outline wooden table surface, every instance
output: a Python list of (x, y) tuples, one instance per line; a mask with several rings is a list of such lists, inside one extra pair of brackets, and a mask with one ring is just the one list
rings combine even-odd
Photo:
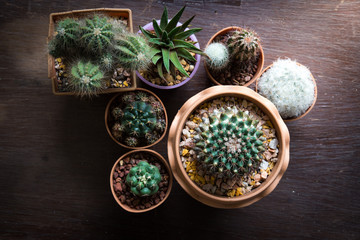
[[(360, 1), (342, 1), (297, 1), (193, 0), (133, 1), (54, 1), (31, 0), (27, 1), (0, 1), (0, 198), (0, 239), (241, 239), (360, 239), (360, 150), (360, 97)], [(109, 174), (114, 162), (127, 151), (119, 146), (109, 137), (104, 124), (104, 109), (112, 95), (103, 95), (88, 101), (70, 96), (53, 96), (51, 89), (51, 83), (47, 76), (47, 58), (46, 41), (50, 13), (80, 9), (104, 7), (115, 8), (130, 8), (133, 13), (134, 29), (160, 16), (165, 3), (168, 7), (170, 16), (174, 15), (184, 4), (188, 6), (182, 19), (186, 19), (196, 14), (192, 27), (204, 28), (197, 35), (200, 45), (204, 47), (211, 35), (223, 28), (231, 25), (246, 26), (255, 30), (261, 36), (265, 57), (265, 67), (280, 57), (288, 57), (308, 66), (317, 80), (318, 98), (315, 107), (305, 118), (287, 124), (291, 135), (290, 164), (284, 176), (275, 190), (268, 196), (253, 205), (240, 209), (227, 210), (211, 208), (198, 202), (191, 197), (175, 182), (171, 195), (165, 203), (155, 210), (139, 215), (127, 213), (115, 203), (109, 187)], [(194, 79), (179, 89), (166, 91), (151, 89), (138, 81), (139, 85), (154, 91), (164, 101), (171, 122), (178, 110), (188, 98), (211, 85), (202, 64)], [(167, 158), (166, 137), (153, 148)]]

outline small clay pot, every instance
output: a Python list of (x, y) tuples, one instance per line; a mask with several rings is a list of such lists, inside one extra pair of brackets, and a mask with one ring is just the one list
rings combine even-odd
[(160, 98), (154, 93), (149, 90), (141, 88), (137, 88), (137, 89), (133, 91), (142, 91), (147, 93), (155, 97), (160, 103), (164, 111), (166, 125), (165, 129), (163, 133), (159, 139), (153, 143), (149, 145), (136, 147), (131, 147), (124, 144), (120, 142), (112, 135), (111, 131), (111, 127), (109, 127), (109, 122), (110, 108), (112, 103), (115, 99), (121, 95), (125, 94), (124, 93), (120, 93), (111, 98), (109, 102), (106, 107), (105, 114), (105, 126), (107, 131), (110, 136), (116, 143), (125, 148), (132, 149), (143, 149), (148, 148), (153, 146), (162, 140), (166, 134), (168, 126), (168, 119), (166, 110), (164, 105)]
[[(261, 96), (254, 91), (246, 87), (240, 86), (233, 86), (225, 85), (223, 86), (216, 86), (206, 89), (192, 97), (184, 104), (178, 112), (173, 121), (170, 128), (168, 142), (168, 155), (171, 168), (177, 181), (184, 190), (195, 199), (207, 205), (218, 208), (238, 208), (247, 206), (257, 201), (271, 193), (276, 187), (286, 170), (289, 162), (289, 146), (290, 138), (288, 130), (274, 104), (267, 99)], [(192, 181), (186, 172), (183, 166), (180, 154), (180, 149), (179, 145), (181, 140), (182, 131), (189, 116), (195, 109), (205, 102), (213, 99), (227, 96), (232, 97), (236, 97), (245, 99), (251, 102), (260, 108), (269, 118), (276, 131), (279, 144), (278, 160), (273, 169), (271, 175), (257, 188), (241, 196), (231, 197), (218, 196), (206, 192)]]
[[(254, 81), (260, 77), (261, 73), (264, 63), (264, 53), (261, 44), (259, 43), (260, 56), (259, 57), (258, 63), (258, 67), (256, 72), (252, 79), (242, 86), (246, 87), (251, 85)], [(236, 26), (232, 26), (223, 29), (214, 34), (210, 39), (207, 44), (205, 48), (213, 42), (216, 37), (220, 35), (224, 35), (228, 32), (232, 31), (236, 31), (236, 30), (240, 31), (243, 29), (241, 28)], [(219, 85), (224, 85), (220, 83), (211, 75), (211, 74), (207, 65), (206, 60), (204, 60), (204, 65), (207, 75), (214, 84)]]
[[(173, 182), (173, 178), (171, 170), (169, 165), (165, 159), (158, 153), (152, 150), (147, 149), (144, 149), (140, 150), (134, 150), (127, 153), (121, 156), (114, 164), (110, 174), (110, 188), (113, 196), (116, 202), (125, 210), (129, 212), (136, 213), (141, 213), (149, 211), (161, 205), (167, 199), (170, 194), (172, 188)], [(159, 163), (166, 168), (166, 170), (169, 176), (168, 183), (168, 188), (164, 198), (158, 203), (157, 204), (145, 209), (136, 209), (132, 208), (125, 204), (121, 203), (121, 202), (117, 196), (114, 189), (114, 182), (113, 184), (114, 179), (113, 177), (116, 166), (118, 165), (120, 161), (131, 155), (135, 153), (139, 153), (141, 152), (145, 154), (150, 154), (156, 157)]]
[[(317, 98), (317, 86), (316, 81), (312, 74), (310, 72), (314, 85), (314, 99), (312, 105), (301, 115), (297, 117), (285, 119), (283, 119), (285, 123), (286, 122), (290, 122), (298, 120), (302, 118), (308, 114), (315, 105)], [(258, 92), (258, 81), (261, 76), (269, 69), (274, 65), (272, 64), (268, 66), (262, 71), (262, 72), (259, 78), (257, 80), (256, 78), (255, 87), (255, 91)], [(297, 65), (302, 66), (302, 64), (298, 63), (297, 64)]]

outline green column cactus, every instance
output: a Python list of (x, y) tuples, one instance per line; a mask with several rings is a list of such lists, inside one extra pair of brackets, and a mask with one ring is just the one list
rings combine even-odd
[(85, 19), (85, 26), (81, 27), (82, 33), (81, 40), (83, 45), (88, 52), (103, 53), (111, 42), (114, 36), (113, 26), (108, 18), (96, 15), (91, 19)]
[(123, 67), (132, 70), (142, 71), (147, 69), (151, 62), (150, 47), (147, 43), (145, 39), (140, 36), (135, 35), (130, 33), (126, 33), (122, 38), (116, 39), (114, 47), (115, 51), (115, 55), (118, 63)]
[(240, 59), (240, 61), (245, 61), (253, 57), (255, 57), (259, 50), (259, 44), (260, 40), (256, 33), (253, 31), (245, 29), (240, 30), (242, 31), (235, 31), (232, 36), (228, 39), (227, 43), (230, 51), (231, 56), (237, 59)]
[(103, 81), (104, 75), (99, 66), (95, 65), (90, 62), (85, 63), (84, 61), (80, 60), (74, 64), (71, 68), (71, 72), (69, 78), (69, 84), (73, 91), (82, 96), (87, 95), (95, 95), (103, 89), (104, 85)]
[(159, 170), (156, 166), (152, 165), (145, 161), (140, 161), (137, 165), (131, 168), (126, 178), (126, 183), (130, 188), (131, 192), (139, 197), (150, 196), (158, 192), (159, 188), (159, 184), (161, 180), (161, 176)]
[(259, 121), (252, 119), (247, 111), (244, 112), (235, 107), (231, 107), (222, 108), (210, 114), (209, 118), (199, 125), (197, 129), (197, 135), (193, 138), (198, 140), (194, 149), (197, 153), (199, 159), (210, 173), (215, 175), (221, 173), (229, 177), (240, 176), (252, 169), (258, 167), (262, 158), (262, 154), (265, 150), (262, 136), (263, 132), (257, 128)]

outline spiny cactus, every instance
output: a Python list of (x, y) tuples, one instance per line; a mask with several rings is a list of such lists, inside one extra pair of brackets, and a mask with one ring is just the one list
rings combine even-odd
[(247, 111), (241, 111), (236, 106), (222, 108), (210, 113), (209, 118), (204, 118), (203, 121), (196, 130), (197, 134), (194, 138), (197, 141), (195, 149), (198, 159), (202, 162), (209, 173), (214, 175), (223, 174), (229, 177), (241, 176), (250, 170), (258, 167), (262, 158), (262, 154), (265, 150), (262, 136), (263, 132), (257, 128), (259, 121), (252, 119)]
[(227, 46), (221, 43), (217, 42), (208, 45), (204, 52), (207, 55), (206, 62), (211, 69), (216, 70), (220, 70), (227, 66), (229, 62), (229, 52)]
[(85, 63), (85, 62), (81, 60), (72, 65), (71, 72), (69, 78), (69, 83), (71, 88), (77, 93), (82, 96), (87, 95), (91, 95), (96, 94), (104, 88), (103, 79), (104, 75), (99, 66), (95, 65), (90, 62)]
[(116, 39), (114, 47), (117, 61), (121, 66), (127, 69), (134, 70), (142, 71), (147, 69), (151, 62), (150, 48), (145, 39), (140, 36), (135, 35), (130, 33), (126, 33), (122, 38)]
[(114, 66), (115, 63), (114, 58), (110, 52), (105, 53), (100, 59), (100, 62), (101, 68), (105, 70), (106, 71), (113, 70)]
[(53, 39), (49, 42), (49, 52), (52, 56), (57, 57), (61, 57), (66, 56), (71, 49), (72, 48), (76, 47), (76, 44), (80, 34), (79, 23), (75, 20), (70, 18), (66, 18), (66, 19), (59, 21), (56, 25), (55, 34), (56, 34)]
[(137, 165), (131, 168), (126, 178), (126, 184), (129, 186), (132, 193), (139, 197), (150, 196), (158, 192), (159, 188), (159, 184), (161, 180), (161, 175), (158, 168), (156, 166), (152, 165), (145, 161), (140, 161)]
[(85, 49), (89, 52), (103, 53), (111, 42), (114, 36), (113, 26), (110, 22), (109, 18), (96, 15), (91, 19), (85, 19), (85, 26), (81, 27), (82, 33), (81, 40)]
[(235, 31), (228, 40), (227, 43), (230, 51), (230, 55), (235, 58), (240, 60), (241, 61), (245, 61), (253, 57), (258, 53), (259, 49), (259, 43), (260, 41), (256, 33), (253, 31), (245, 29), (240, 30), (242, 31)]
[(164, 70), (169, 73), (175, 78), (176, 76), (176, 68), (182, 74), (187, 77), (189, 77), (189, 75), (180, 63), (179, 56), (191, 62), (196, 62), (196, 59), (192, 56), (190, 52), (200, 54), (204, 53), (196, 47), (192, 43), (185, 41), (191, 35), (202, 30), (201, 28), (194, 28), (185, 31), (195, 16), (192, 17), (186, 21), (182, 25), (177, 27), (177, 24), (185, 8), (184, 6), (169, 22), (168, 19), (168, 14), (166, 6), (161, 17), (160, 26), (154, 18), (153, 20), (154, 34), (144, 29), (140, 25), (140, 29), (151, 45), (151, 51), (152, 61), (157, 67), (158, 73), (161, 78), (165, 79), (163, 72)]

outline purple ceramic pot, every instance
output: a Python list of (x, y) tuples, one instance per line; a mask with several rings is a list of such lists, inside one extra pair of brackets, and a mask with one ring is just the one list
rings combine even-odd
[[(198, 69), (200, 64), (200, 60), (201, 56), (198, 54), (195, 55), (196, 62), (193, 70), (189, 77), (180, 83), (175, 85), (169, 86), (163, 86), (155, 84), (154, 84), (143, 77), (141, 75), (137, 70), (136, 72), (137, 76), (145, 83), (150, 86), (159, 89), (172, 89), (177, 88), (185, 84), (194, 76)], [(143, 27), (146, 30), (150, 30), (148, 31), (154, 30), (152, 21)], [(195, 46), (200, 49), (200, 46), (197, 39), (194, 34), (190, 36), (190, 37), (192, 41), (196, 42)], [(183, 24), (179, 23), (176, 25), (179, 26)], [(140, 29), (137, 33), (141, 33)], [(157, 20), (158, 23), (160, 23), (160, 20)]]

